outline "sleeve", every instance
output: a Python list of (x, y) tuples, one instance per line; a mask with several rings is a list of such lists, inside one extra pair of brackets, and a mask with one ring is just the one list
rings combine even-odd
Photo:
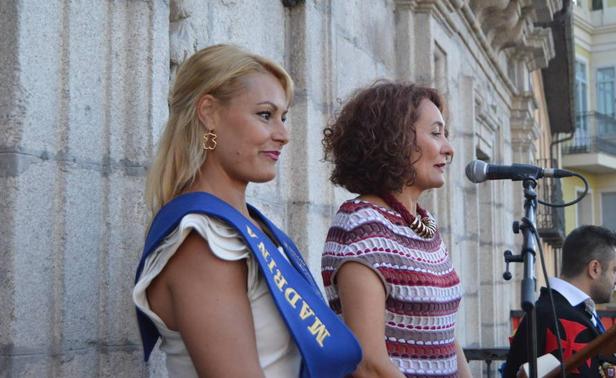
[(162, 271), (186, 238), (192, 231), (196, 231), (208, 244), (213, 254), (218, 258), (229, 261), (235, 261), (247, 258), (248, 272), (248, 292), (257, 286), (258, 274), (258, 267), (256, 267), (250, 252), (240, 235), (233, 228), (222, 221), (215, 218), (200, 214), (189, 214), (184, 216), (178, 226), (145, 261), (143, 271), (133, 290), (133, 300), (136, 306), (158, 326), (163, 325), (162, 321), (150, 308), (147, 298), (146, 291), (150, 284)]
[(335, 283), (337, 273), (342, 265), (348, 262), (356, 262), (364, 265), (374, 271), (381, 281), (388, 297), (391, 291), (391, 285), (384, 276), (386, 265), (384, 259), (385, 249), (380, 246), (383, 242), (383, 237), (378, 237), (379, 229), (382, 225), (375, 221), (372, 216), (377, 216), (374, 209), (363, 209), (364, 211), (350, 213), (339, 211), (336, 215), (327, 235), (322, 260), (322, 275), (328, 298), (337, 298), (337, 291)]
[[(510, 348), (505, 365), (503, 373), (503, 378), (515, 378), (520, 366), (528, 361), (528, 339), (530, 330), (526, 314), (522, 319), (518, 328), (510, 339)], [(537, 353), (539, 357), (547, 353), (546, 348), (546, 334), (549, 329), (546, 325), (550, 319), (546, 319), (545, 315), (539, 312), (536, 316), (537, 332)], [(554, 355), (558, 358), (558, 354)]]

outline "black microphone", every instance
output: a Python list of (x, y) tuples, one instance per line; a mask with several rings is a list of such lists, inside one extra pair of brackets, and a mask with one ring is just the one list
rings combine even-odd
[(546, 177), (560, 178), (574, 176), (572, 172), (563, 169), (547, 168), (543, 168), (526, 164), (513, 164), (509, 166), (501, 165), (488, 164), (480, 160), (472, 160), (466, 167), (466, 175), (469, 180), (474, 183), (480, 183), (489, 180), (509, 179), (514, 181), (518, 181), (530, 178), (535, 179)]

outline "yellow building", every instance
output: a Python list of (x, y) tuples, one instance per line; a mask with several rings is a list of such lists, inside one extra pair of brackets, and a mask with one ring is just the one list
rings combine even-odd
[[(602, 225), (616, 231), (616, 0), (577, 0), (574, 9), (575, 69), (576, 99), (576, 132), (570, 139), (562, 144), (562, 164), (564, 168), (581, 173), (588, 181), (590, 188), (587, 196), (576, 205), (565, 208), (566, 232), (582, 224)], [(563, 181), (563, 196), (565, 201), (573, 200), (583, 192), (584, 186), (580, 180), (568, 179)]]
[[(574, 28), (576, 61), (575, 65), (576, 85), (576, 132), (572, 139), (562, 145), (562, 164), (564, 168), (576, 171), (586, 177), (590, 185), (590, 192), (578, 205), (567, 208), (565, 215), (567, 233), (580, 224), (598, 224), (616, 230), (616, 0), (577, 0), (574, 9)], [(583, 191), (583, 184), (580, 180), (569, 179), (563, 181), (563, 193), (565, 201), (575, 199)]]

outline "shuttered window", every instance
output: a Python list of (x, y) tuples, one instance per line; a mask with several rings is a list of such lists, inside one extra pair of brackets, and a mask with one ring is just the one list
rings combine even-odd
[(602, 225), (608, 228), (613, 231), (616, 231), (616, 192), (605, 192), (601, 194), (602, 202), (601, 200), (602, 214)]

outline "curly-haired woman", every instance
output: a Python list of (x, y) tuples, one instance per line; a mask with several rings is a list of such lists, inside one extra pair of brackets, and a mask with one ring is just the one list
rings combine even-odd
[(461, 296), (460, 283), (434, 218), (417, 203), (423, 191), (443, 186), (445, 169), (455, 153), (447, 138), (448, 132), (442, 113), (444, 105), (439, 94), (433, 89), (410, 84), (383, 81), (358, 91), (344, 106), (336, 119), (324, 132), (325, 157), (335, 165), (330, 181), (360, 195), (342, 204), (328, 233), (322, 260), (322, 274), (330, 306), (339, 313), (358, 338), (364, 352), (363, 360), (354, 373), (355, 377), (470, 377), (470, 372), (462, 350), (455, 338), (455, 319)]

